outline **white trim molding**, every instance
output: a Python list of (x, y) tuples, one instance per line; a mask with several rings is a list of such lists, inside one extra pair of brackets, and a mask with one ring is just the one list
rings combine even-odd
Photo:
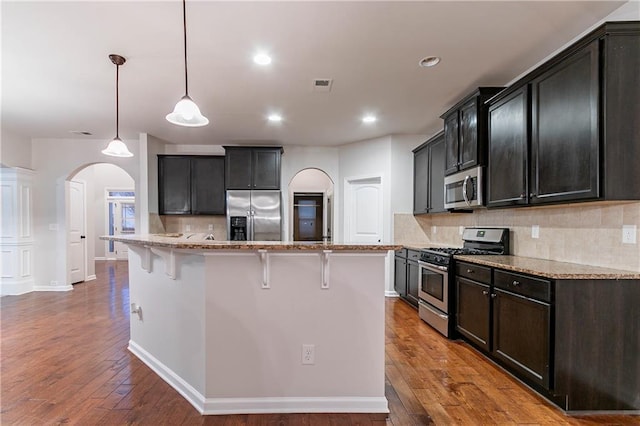
[(128, 349), (186, 399), (199, 412), (204, 415), (249, 414), (284, 413), (389, 413), (388, 404), (386, 397), (276, 397), (238, 398), (206, 398), (177, 374), (136, 343), (130, 340)]

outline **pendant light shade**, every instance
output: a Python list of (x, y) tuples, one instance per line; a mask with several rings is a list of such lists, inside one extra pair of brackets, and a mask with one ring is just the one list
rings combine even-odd
[(173, 124), (191, 127), (198, 127), (206, 125), (209, 123), (208, 119), (202, 115), (199, 108), (187, 94), (181, 98), (176, 105), (173, 112), (167, 115), (166, 119)]
[(128, 149), (126, 145), (119, 137), (119, 66), (123, 65), (127, 60), (123, 57), (112, 53), (109, 57), (111, 61), (116, 67), (116, 136), (108, 145), (105, 149), (101, 151), (105, 155), (117, 157), (132, 157), (133, 155)]
[(125, 143), (120, 139), (116, 137), (111, 141), (105, 149), (101, 151), (105, 155), (117, 157), (132, 157), (133, 155), (128, 149)]
[(187, 52), (186, 18), (186, 0), (183, 0), (183, 24), (184, 46), (184, 59), (185, 81), (185, 94), (177, 103), (172, 113), (168, 114), (166, 118), (170, 123), (182, 126), (191, 127), (198, 127), (207, 125), (209, 121), (200, 111), (200, 110), (193, 100), (189, 97), (188, 90)]

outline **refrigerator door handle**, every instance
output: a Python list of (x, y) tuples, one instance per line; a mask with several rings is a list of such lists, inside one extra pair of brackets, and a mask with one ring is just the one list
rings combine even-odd
[(248, 211), (249, 214), (247, 218), (247, 224), (248, 230), (247, 241), (253, 241), (254, 239), (254, 220), (253, 215), (251, 215)]

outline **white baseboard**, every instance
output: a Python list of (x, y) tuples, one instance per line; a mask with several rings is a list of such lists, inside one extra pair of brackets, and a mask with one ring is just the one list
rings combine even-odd
[(203, 415), (244, 414), (289, 413), (389, 413), (388, 404), (386, 397), (275, 397), (249, 398), (206, 398), (174, 372), (130, 339), (128, 349), (179, 393)]
[(0, 296), (15, 295), (19, 295), (27, 293), (34, 291), (34, 285), (33, 281), (15, 282), (6, 282), (0, 282)]
[(34, 286), (33, 291), (68, 291), (73, 290), (73, 286), (71, 285), (64, 285), (62, 286)]
[(95, 274), (93, 275), (89, 275), (85, 280), (85, 282), (88, 281), (96, 280), (97, 278)]
[(203, 415), (205, 397), (183, 379), (136, 343), (130, 340), (129, 342), (128, 349), (179, 393)]
[(94, 257), (94, 261), (104, 261), (108, 259), (105, 257)]
[(268, 398), (263, 398), (206, 398), (203, 414), (214, 414), (218, 415), (227, 414), (256, 414), (279, 413), (389, 413), (386, 397), (288, 397)]
[(399, 294), (394, 290), (386, 290), (385, 293), (385, 297), (399, 297)]

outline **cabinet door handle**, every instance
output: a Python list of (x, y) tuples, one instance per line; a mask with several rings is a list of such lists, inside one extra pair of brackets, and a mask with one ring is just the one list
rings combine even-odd
[(515, 280), (512, 282), (513, 287), (514, 286), (519, 286), (520, 284), (520, 282)]
[(482, 293), (485, 297), (486, 296), (490, 293), (486, 290), (483, 290)]
[(470, 269), (466, 269), (468, 270), (466, 272), (470, 274), (474, 273), (474, 270)]
[(521, 199), (524, 199), (525, 197), (525, 193), (521, 193), (520, 196)]
[(529, 196), (530, 198), (534, 198), (537, 196), (533, 193), (530, 193)]
[(496, 298), (497, 296), (497, 294), (493, 293), (491, 294), (491, 298)]

